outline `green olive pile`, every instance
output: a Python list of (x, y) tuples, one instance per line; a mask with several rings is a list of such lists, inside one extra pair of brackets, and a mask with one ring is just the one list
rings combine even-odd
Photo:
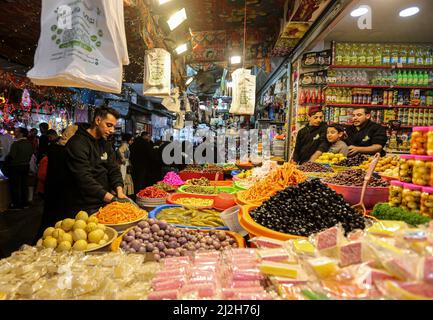
[(343, 197), (325, 185), (317, 179), (301, 183), (297, 186), (291, 186), (279, 192), (261, 205), (252, 211), (251, 215), (255, 222), (265, 227), (275, 231), (294, 235), (305, 236), (309, 236), (312, 234), (334, 226), (339, 223), (341, 223), (346, 233), (356, 229), (365, 229), (365, 221), (364, 216), (356, 211), (348, 204), (344, 201)]

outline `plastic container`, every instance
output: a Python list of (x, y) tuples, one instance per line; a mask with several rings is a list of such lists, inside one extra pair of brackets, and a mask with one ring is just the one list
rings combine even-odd
[[(364, 203), (367, 209), (372, 209), (377, 203), (382, 202), (387, 202), (389, 197), (389, 187), (367, 187), (364, 198)], [(341, 194), (346, 202), (352, 205), (359, 203), (362, 190), (362, 186), (346, 186), (326, 183), (330, 188)]]
[(248, 232), (250, 238), (259, 237), (266, 237), (279, 240), (302, 239), (307, 239), (306, 237), (288, 234), (279, 232), (266, 228), (259, 224), (254, 221), (250, 215), (249, 212), (258, 206), (241, 206), (241, 208), (238, 216), (240, 225)]
[[(229, 230), (229, 227), (223, 226), (225, 227), (204, 227), (194, 226), (184, 225), (174, 224), (175, 227), (180, 228), (190, 229), (207, 230)], [(171, 205), (162, 205), (157, 207), (149, 213), (149, 219), (154, 218), (158, 219), (158, 215), (161, 211), (169, 208), (182, 207), (182, 205), (173, 205), (169, 204)], [(223, 221), (225, 222), (224, 218)]]
[[(220, 187), (216, 187), (216, 188), (219, 194), (220, 193), (226, 193), (233, 194), (237, 192), (238, 191), (236, 188), (230, 187), (218, 186)], [(188, 193), (185, 191), (184, 190), (190, 186), (186, 185), (183, 185), (185, 186), (181, 186), (177, 191), (180, 193)], [(213, 190), (215, 187), (213, 186), (207, 186), (209, 187), (204, 187), (204, 188)], [(206, 193), (205, 195), (207, 195)]]
[(410, 148), (410, 153), (414, 155), (426, 155), (427, 153), (427, 138), (429, 130), (429, 127), (414, 127), (413, 130), (411, 137)]
[(417, 185), (405, 183), (403, 186), (402, 201), (401, 206), (402, 208), (412, 212), (419, 213), (420, 211), (420, 205), (421, 199), (422, 187)]
[(431, 127), (428, 127), (427, 140), (427, 155), (432, 156), (433, 156), (433, 126), (429, 126)]
[(143, 208), (156, 206), (165, 204), (167, 199), (167, 197), (161, 198), (148, 198), (137, 196), (136, 199), (136, 204)]
[(229, 180), (223, 180), (221, 181), (210, 181), (210, 186), (227, 187), (233, 187), (233, 181)]
[(202, 195), (196, 194), (178, 193), (174, 193), (167, 198), (167, 203), (170, 204), (180, 204), (176, 202), (176, 201), (182, 198), (188, 198), (205, 199), (209, 199), (213, 200), (212, 205), (202, 206), (190, 206), (192, 207), (205, 209), (205, 208), (209, 209), (213, 208), (214, 198), (215, 200), (215, 195)]
[(399, 165), (399, 177), (400, 181), (407, 183), (412, 183), (413, 168), (415, 160), (415, 156), (413, 155), (402, 155), (400, 156)]
[(238, 216), (239, 214), (240, 208), (241, 207), (236, 205), (225, 210), (221, 213), (221, 218), (229, 229), (230, 231), (235, 232), (243, 236), (245, 236), (249, 233), (240, 225)]
[(180, 178), (184, 181), (192, 179), (198, 179), (202, 177), (204, 177), (210, 180), (216, 181), (223, 180), (224, 174), (223, 172), (214, 172), (210, 173), (204, 172), (181, 171), (179, 174)]
[(398, 207), (401, 205), (402, 199), (403, 187), (404, 183), (399, 181), (391, 181), (389, 189), (389, 197), (388, 201), (389, 205), (394, 207)]
[(420, 211), (421, 214), (427, 216), (431, 218), (433, 218), (433, 188), (431, 187), (424, 187), (422, 190), (421, 198)]
[(412, 183), (418, 185), (424, 186), (428, 186), (430, 182), (431, 170), (431, 168), (433, 164), (433, 156), (415, 156), (412, 179)]
[(217, 209), (215, 210), (223, 211), (236, 205), (236, 203), (234, 195), (226, 193), (223, 193), (219, 194), (215, 197), (214, 202), (213, 208)]

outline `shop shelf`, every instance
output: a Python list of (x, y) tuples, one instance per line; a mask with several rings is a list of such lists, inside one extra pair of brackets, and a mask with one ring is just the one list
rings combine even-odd
[(425, 106), (405, 105), (382, 105), (362, 104), (336, 104), (332, 103), (334, 104), (325, 104), (326, 107), (346, 107), (351, 108), (356, 107), (375, 108), (420, 108), (424, 109), (433, 108), (433, 106)]
[(332, 88), (364, 88), (391, 89), (418, 89), (433, 90), (433, 86), (397, 86), (377, 85), (368, 85), (348, 84), (328, 84), (327, 87)]
[(398, 67), (397, 65), (389, 66), (360, 66), (340, 65), (332, 65), (328, 68), (335, 69), (397, 69), (401, 70), (408, 69), (420, 69), (433, 70), (433, 66), (406, 66)]

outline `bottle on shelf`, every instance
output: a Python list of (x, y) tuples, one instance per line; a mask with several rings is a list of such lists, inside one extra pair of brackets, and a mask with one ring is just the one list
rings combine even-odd
[(413, 74), (411, 70), (407, 71), (407, 84), (408, 86), (412, 86), (414, 83)]
[(375, 66), (379, 66), (383, 64), (382, 53), (382, 46), (380, 44), (376, 44), (375, 46), (374, 44), (374, 64)]
[(343, 58), (343, 65), (350, 65), (351, 63), (351, 48), (350, 44), (346, 43), (345, 45), (344, 43)]
[(424, 54), (421, 46), (418, 46), (416, 52), (416, 66), (423, 66), (424, 64)]
[(424, 50), (424, 62), (425, 66), (433, 66), (433, 49), (431, 47), (427, 46), (426, 46)]
[(358, 64), (358, 50), (357, 45), (356, 43), (352, 43), (350, 47), (350, 65), (357, 66)]
[(385, 45), (382, 51), (382, 65), (387, 66), (391, 65), (390, 64), (391, 58), (391, 50), (389, 45)]
[(405, 45), (401, 45), (400, 48), (398, 60), (398, 63), (403, 65), (404, 66), (408, 65), (407, 64), (407, 46)]
[(402, 80), (401, 85), (403, 86), (407, 86), (408, 84), (408, 75), (405, 69), (403, 72), (402, 70)]
[(374, 64), (374, 45), (370, 43), (370, 44), (367, 45), (366, 50), (366, 65), (371, 66), (375, 65)]
[(335, 64), (338, 65), (343, 65), (344, 46), (344, 44), (340, 43), (339, 43), (336, 44), (336, 49)]
[(299, 100), (299, 104), (301, 105), (305, 104), (305, 99), (306, 101), (305, 96), (305, 90), (301, 90), (301, 92)]
[(398, 63), (399, 55), (399, 46), (397, 45), (392, 45), (391, 48), (391, 53), (390, 64), (393, 65), (397, 64)]
[(366, 64), (366, 45), (362, 43), (358, 46), (359, 50), (358, 55), (358, 65), (363, 66), (367, 65)]
[(414, 46), (410, 45), (409, 48), (408, 54), (407, 61), (408, 66), (415, 66), (416, 58), (416, 54)]

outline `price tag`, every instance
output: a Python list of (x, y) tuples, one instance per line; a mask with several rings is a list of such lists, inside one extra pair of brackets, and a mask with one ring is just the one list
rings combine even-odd
[(397, 68), (403, 68), (403, 64), (401, 63), (397, 63)]

